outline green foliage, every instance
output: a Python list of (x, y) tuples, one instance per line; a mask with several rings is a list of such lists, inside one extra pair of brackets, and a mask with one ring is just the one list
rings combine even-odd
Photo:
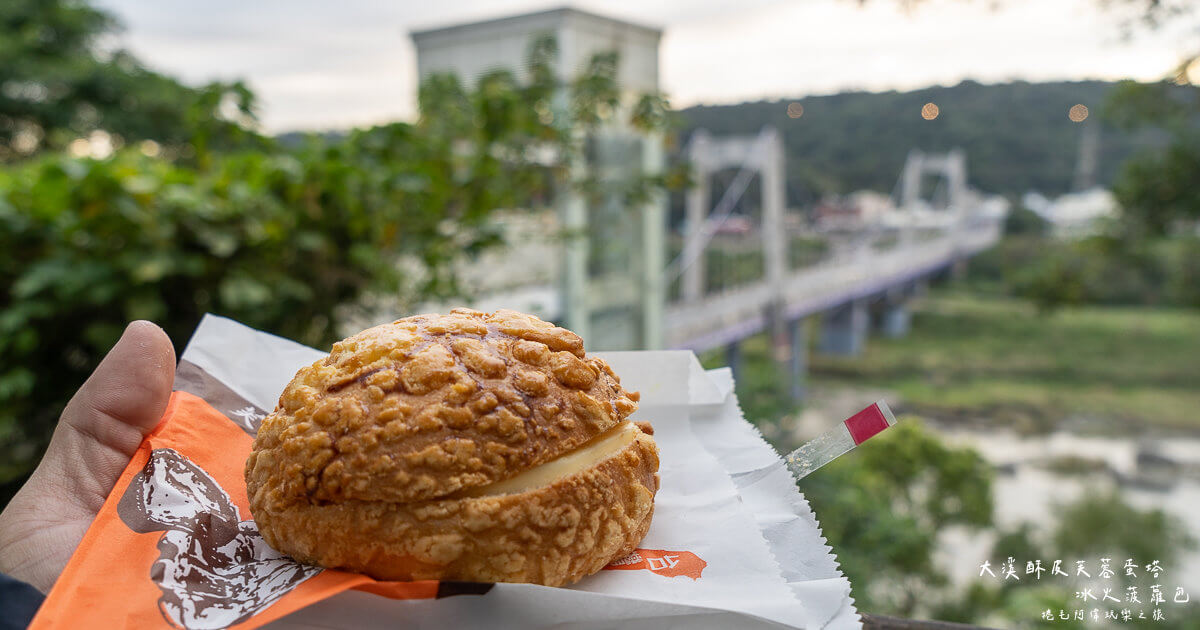
[[(717, 234), (703, 251), (704, 279), (704, 289), (709, 292), (724, 290), (762, 280), (765, 273), (765, 261), (760, 243), (754, 240), (736, 236), (728, 237)], [(829, 244), (825, 239), (798, 236), (791, 238), (788, 247), (788, 263), (793, 270), (816, 264), (828, 254)], [(683, 245), (681, 240), (671, 244), (668, 259), (673, 261), (682, 254)], [(678, 299), (681, 289), (681, 279), (677, 277), (670, 287), (671, 299)]]
[(1159, 509), (1142, 511), (1126, 503), (1115, 490), (1104, 491), (1087, 493), (1078, 500), (1057, 508), (1057, 525), (1052, 535), (1051, 548), (1065, 557), (1086, 557), (1098, 554), (1115, 558), (1133, 558), (1145, 564), (1158, 559), (1166, 570), (1177, 566), (1179, 559), (1197, 543), (1189, 534), (1185, 523)]
[(1121, 128), (1130, 130), (1150, 126), (1176, 131), (1184, 130), (1194, 125), (1197, 110), (1200, 105), (1200, 92), (1196, 87), (1168, 81), (1146, 83), (1127, 80), (1118, 83), (1109, 94), (1103, 106), (1103, 114), (1106, 119)]
[(1030, 266), (1032, 261), (1045, 257), (1046, 252), (1063, 245), (1047, 240), (1050, 225), (1039, 215), (1021, 205), (1015, 205), (1005, 218), (1004, 237), (998, 245), (982, 252), (971, 259), (968, 268), (968, 279), (973, 289), (988, 293), (1014, 293), (1014, 276), (1019, 274), (1019, 270)]
[(1073, 609), (1071, 594), (1064, 587), (1050, 583), (1034, 584), (1012, 582), (998, 585), (973, 580), (963, 590), (960, 596), (947, 599), (939, 603), (933, 610), (931, 616), (939, 620), (985, 625), (989, 627), (1024, 628), (1050, 628), (1061, 627), (1062, 621), (1048, 622), (1040, 620), (1040, 612), (1049, 609), (1055, 611)]
[(1151, 282), (1146, 272), (1156, 276), (1151, 259), (1140, 252), (1115, 248), (1111, 240), (1101, 237), (1094, 237), (1075, 242), (1060, 242), (1044, 241), (1044, 247), (1039, 254), (1011, 268), (1013, 293), (1030, 299), (1043, 310), (1049, 310), (1060, 306), (1090, 303), (1109, 304), (1154, 304), (1161, 301), (1158, 282)]
[[(1003, 243), (997, 255), (1008, 260), (1002, 274), (992, 274), (991, 282), (1000, 281), (1008, 292), (1032, 299), (1044, 312), (1067, 305), (1094, 304), (1160, 304), (1189, 307), (1200, 306), (1200, 293), (1196, 280), (1200, 262), (1200, 240), (1196, 237), (1200, 219), (1200, 193), (1194, 183), (1200, 180), (1200, 87), (1163, 82), (1143, 84), (1125, 80), (1109, 93), (1104, 116), (1123, 128), (1157, 132), (1171, 138), (1167, 146), (1143, 151), (1126, 160), (1114, 182), (1113, 192), (1121, 208), (1120, 218), (1107, 226), (1104, 234), (1075, 242), (1057, 242), (1040, 239)], [(1014, 250), (1029, 255), (1012, 258)], [(1184, 63), (1184, 70), (1195, 59)]]
[[(791, 420), (790, 415), (797, 410), (797, 404), (791, 399), (786, 383), (787, 378), (780, 370), (766, 334), (761, 334), (744, 341), (738, 346), (741, 357), (741, 371), (737, 376), (736, 391), (740, 405), (746, 417), (770, 438), (779, 431), (781, 426)], [(710, 369), (727, 365), (728, 357), (723, 351), (715, 350), (702, 354), (701, 363)], [(782, 448), (795, 448), (799, 444), (783, 444)]]
[(126, 51), (98, 54), (96, 40), (115, 29), (116, 23), (108, 14), (84, 3), (67, 0), (10, 0), (0, 4), (0, 162), (21, 158), (45, 149), (62, 148), (75, 139), (100, 129), (113, 136), (115, 145), (151, 139), (171, 150), (187, 155), (203, 154), (210, 149), (266, 142), (248, 128), (255, 107), (252, 93), (241, 83), (212, 83), (199, 88), (188, 87), (171, 78), (148, 70)]
[(1158, 237), (1189, 231), (1193, 233), (1200, 222), (1200, 188), (1196, 184), (1200, 179), (1200, 132), (1180, 133), (1164, 151), (1149, 154), (1130, 160), (1121, 173), (1114, 187), (1114, 193), (1123, 209), (1125, 236), (1143, 235)]
[[(382, 159), (377, 148), (403, 146), (409, 131), (401, 127), (386, 127), (358, 134), (340, 144), (289, 154), (244, 153), (217, 158), (209, 170), (199, 170), (124, 150), (107, 161), (50, 156), (0, 174), (0, 248), (11, 254), (0, 259), (0, 357), (7, 366), (0, 374), (0, 426), (18, 427), (15, 443), (44, 441), (62, 405), (131, 319), (151, 319), (163, 324), (177, 344), (185, 340), (204, 312), (213, 311), (306, 343), (325, 344), (333, 337), (336, 309), (369, 289), (384, 291), (400, 289), (397, 256), (414, 256), (430, 274), (420, 280), (420, 294), (451, 291), (448, 261), (487, 243), (489, 235), (481, 226), (487, 214), (472, 195), (473, 186), (459, 186), (449, 171), (430, 167), (419, 172), (410, 161)], [(7, 440), (5, 461), (23, 467), (33, 453), (12, 454), (13, 442)], [(442, 229), (447, 219), (455, 222), (455, 230)]]
[(799, 269), (814, 265), (821, 261), (829, 252), (829, 241), (820, 238), (806, 237), (792, 237), (787, 248), (789, 269)]
[(711, 292), (726, 290), (761, 280), (765, 272), (765, 263), (761, 248), (755, 247), (722, 246), (718, 245), (704, 250), (705, 263), (705, 290)]
[(1021, 205), (1016, 205), (1005, 218), (1004, 229), (1005, 235), (1031, 235), (1038, 236), (1047, 234), (1049, 226), (1048, 222), (1036, 213)]
[(972, 258), (969, 263), (966, 281), (973, 291), (988, 293), (1013, 294), (1014, 276), (1017, 270), (1025, 268), (1044, 255), (1047, 249), (1056, 246), (1038, 235), (1022, 234), (1008, 234), (995, 246)]
[(841, 567), (855, 586), (854, 595), (859, 609), (911, 616), (920, 603), (919, 597), (947, 584), (947, 575), (933, 562), (939, 535), (947, 526), (958, 525), (974, 528), (988, 527), (992, 519), (991, 469), (975, 450), (948, 447), (922, 426), (918, 419), (911, 417), (862, 445), (852, 454), (810, 475), (800, 485), (821, 520), (823, 531), (838, 554)]
[[(1157, 238), (1179, 233), (1195, 235), (1200, 219), (1200, 195), (1194, 183), (1200, 178), (1200, 86), (1167, 82), (1144, 84), (1125, 81), (1110, 96), (1105, 112), (1108, 118), (1129, 129), (1152, 129), (1169, 136), (1170, 142), (1167, 146), (1135, 155), (1125, 163), (1112, 188), (1123, 210), (1120, 236), (1125, 239)], [(1188, 66), (1195, 65), (1197, 59), (1191, 58), (1181, 65), (1181, 79), (1185, 78)]]
[(1044, 312), (1064, 307), (1089, 304), (1108, 305), (1161, 305), (1183, 307), (1200, 307), (1200, 292), (1196, 280), (1200, 267), (1200, 240), (1193, 236), (1147, 239), (1126, 239), (1099, 235), (1074, 241), (1059, 240), (1033, 235), (1020, 235), (1006, 238), (996, 247), (973, 260), (969, 280), (978, 285), (1006, 294), (1030, 299)]

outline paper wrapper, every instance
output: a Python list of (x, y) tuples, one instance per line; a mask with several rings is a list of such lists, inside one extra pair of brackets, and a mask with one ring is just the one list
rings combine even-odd
[(778, 455), (741, 416), (729, 370), (704, 371), (690, 351), (602, 353), (627, 388), (643, 394), (635, 419), (651, 421), (661, 453), (661, 484), (651, 528), (637, 552), (567, 588), (553, 588), (527, 584), (478, 584), (439, 582), (381, 582), (362, 575), (301, 565), (273, 550), (259, 536), (248, 507), (243, 470), (257, 426), (299, 368), (323, 357), (323, 353), (216, 316), (206, 316), (183, 354), (165, 419), (139, 448), (36, 617), (31, 628), (445, 628), (860, 628), (847, 581), (841, 574), (813, 514)]

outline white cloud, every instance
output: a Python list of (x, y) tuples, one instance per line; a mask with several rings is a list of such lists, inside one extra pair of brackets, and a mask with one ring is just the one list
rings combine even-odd
[[(588, 10), (666, 28), (660, 56), (662, 84), (677, 105), (835, 92), (846, 89), (908, 89), (931, 84), (951, 84), (967, 78), (983, 81), (1101, 78), (1157, 78), (1181, 57), (1179, 32), (1160, 33), (1128, 43), (1117, 40), (1117, 18), (1098, 9), (1098, 0), (1007, 0), (994, 12), (981, 0), (928, 0), (912, 13), (903, 13), (894, 0), (873, 0), (863, 8), (854, 0), (659, 0), (587, 0), (576, 5)], [(411, 117), (415, 111), (415, 60), (408, 30), (554, 7), (559, 2), (462, 0), (454, 3), (281, 0), (257, 2), (214, 0), (202, 4), (179, 1), (99, 0), (128, 26), (118, 40), (153, 67), (192, 82), (245, 77), (261, 98), (263, 124), (268, 130), (321, 129)]]
[(1178, 57), (1159, 40), (1117, 41), (1116, 20), (1096, 10), (1094, 0), (1062, 1), (1010, 0), (994, 12), (977, 3), (954, 0), (933, 0), (906, 14), (895, 3), (877, 1), (859, 9), (855, 3), (838, 0), (816, 0), (763, 10), (731, 20), (682, 26), (668, 31), (663, 52), (663, 82), (678, 104), (739, 101), (750, 98), (832, 92), (848, 89), (909, 89), (932, 84), (952, 84), (967, 78), (984, 81), (1137, 77), (1145, 80), (1161, 76)]

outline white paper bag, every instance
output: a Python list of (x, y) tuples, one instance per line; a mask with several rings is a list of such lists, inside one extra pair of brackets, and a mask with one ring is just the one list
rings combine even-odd
[[(634, 570), (604, 570), (567, 588), (554, 588), (525, 584), (498, 584), (483, 594), (412, 600), (395, 600), (359, 591), (346, 591), (271, 623), (271, 628), (824, 628), (861, 628), (846, 579), (842, 576), (812, 512), (778, 455), (741, 416), (729, 370), (704, 371), (690, 351), (602, 353), (627, 389), (641, 391), (642, 398), (634, 419), (651, 422), (661, 454), (661, 484), (651, 528), (640, 549), (664, 551), (661, 556), (631, 559), (628, 566), (644, 566)], [(182, 356), (175, 388), (195, 394), (232, 419), (251, 428), (275, 405), (279, 395), (299, 368), (323, 357), (323, 353), (216, 316), (205, 316)], [(672, 574), (684, 551), (693, 554), (703, 565), (696, 578)]]

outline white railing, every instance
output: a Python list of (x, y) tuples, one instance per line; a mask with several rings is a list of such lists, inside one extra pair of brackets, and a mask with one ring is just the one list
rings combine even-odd
[(741, 339), (767, 327), (768, 308), (779, 308), (785, 317), (796, 318), (830, 309), (850, 301), (876, 295), (913, 282), (959, 260), (973, 255), (993, 245), (1000, 237), (999, 221), (975, 222), (947, 230), (939, 237), (920, 241), (901, 235), (897, 242), (882, 250), (869, 246), (840, 251), (816, 264), (791, 271), (784, 280), (782, 290), (774, 290), (765, 280), (702, 296), (698, 301), (669, 303), (665, 316), (665, 340), (668, 347), (703, 351)]

